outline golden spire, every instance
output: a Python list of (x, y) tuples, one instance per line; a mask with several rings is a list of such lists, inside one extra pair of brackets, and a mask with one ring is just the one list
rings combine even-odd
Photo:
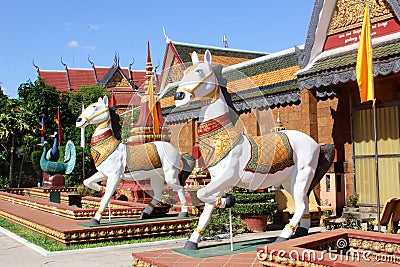
[(273, 127), (272, 132), (276, 132), (278, 131), (285, 130), (285, 128), (282, 123), (281, 120), (279, 111), (278, 110), (277, 118), (274, 128)]

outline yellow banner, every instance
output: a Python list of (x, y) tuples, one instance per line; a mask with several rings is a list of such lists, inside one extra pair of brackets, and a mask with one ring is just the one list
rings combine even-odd
[(368, 2), (366, 2), (365, 10), (364, 15), (359, 45), (357, 58), (356, 69), (356, 73), (357, 81), (360, 92), (361, 103), (371, 100), (374, 100), (374, 90), (372, 64), (372, 54), (371, 35), (371, 31), (369, 13), (369, 9)]

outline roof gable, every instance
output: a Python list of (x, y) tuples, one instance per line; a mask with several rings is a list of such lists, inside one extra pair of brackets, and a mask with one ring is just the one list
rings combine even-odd
[[(305, 68), (315, 60), (315, 58), (325, 51), (332, 49), (338, 49), (358, 43), (359, 32), (362, 22), (364, 5), (360, 4), (355, 4), (351, 1), (331, 1), (317, 0), (315, 3), (304, 49), (301, 54), (299, 64), (301, 69)], [(400, 16), (400, 6), (397, 0), (388, 0), (384, 1), (371, 1), (371, 7), (372, 39), (385, 35), (387, 35), (400, 30), (399, 20)], [(386, 27), (389, 23), (390, 27)]]
[(186, 67), (191, 65), (191, 56), (194, 50), (198, 55), (201, 61), (206, 50), (209, 50), (213, 56), (213, 63), (225, 66), (229, 66), (267, 55), (267, 53), (254, 51), (209, 46), (177, 42), (169, 40), (168, 41), (164, 57), (160, 87), (162, 91), (168, 84), (180, 80)]
[(213, 62), (227, 66), (233, 65), (238, 63), (266, 55), (268, 53), (244, 50), (226, 48), (200, 45), (196, 44), (191, 44), (176, 42), (172, 42), (173, 45), (182, 62), (191, 64), (191, 55), (195, 50), (199, 57), (204, 54), (208, 49), (213, 56)]

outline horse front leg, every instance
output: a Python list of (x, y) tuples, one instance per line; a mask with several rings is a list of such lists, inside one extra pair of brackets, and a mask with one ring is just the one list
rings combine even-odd
[(103, 193), (104, 189), (104, 186), (100, 186), (98, 183), (98, 182), (106, 180), (107, 177), (103, 174), (100, 172), (96, 172), (95, 174), (88, 178), (83, 181), (83, 184), (87, 187), (98, 192)]
[(106, 185), (104, 194), (100, 202), (100, 206), (95, 215), (90, 221), (91, 226), (92, 225), (97, 225), (99, 224), (105, 209), (109, 203), (111, 198), (115, 191), (118, 185), (120, 180), (120, 176), (118, 175), (114, 175), (112, 176), (110, 175), (107, 180), (107, 185)]
[(226, 172), (227, 176), (226, 177), (224, 173), (224, 178), (219, 177), (197, 192), (197, 196), (201, 201), (205, 202), (205, 207), (199, 218), (199, 221), (196, 229), (192, 234), (190, 238), (186, 243), (184, 248), (190, 250), (196, 250), (206, 227), (208, 224), (212, 214), (214, 207), (221, 208), (228, 208), (233, 206), (235, 202), (234, 196), (229, 195), (225, 198), (221, 198), (221, 194), (225, 189), (234, 184), (230, 177), (229, 172)]

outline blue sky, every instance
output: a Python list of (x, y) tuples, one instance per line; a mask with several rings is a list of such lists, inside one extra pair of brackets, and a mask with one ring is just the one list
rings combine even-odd
[(222, 36), (227, 34), (229, 48), (270, 52), (275, 52), (305, 43), (308, 28), (315, 0), (261, 1), (211, 1), (207, 0), (197, 1), (126, 1), (52, 0), (29, 1), (25, 0), (3, 0), (0, 4), (1, 16), (0, 31), (1, 35), (0, 50), (0, 85), (9, 97), (18, 98), (17, 90), (20, 84), (30, 80), (34, 82), (37, 78), (36, 70), (32, 64), (32, 59), (42, 70), (64, 70), (60, 58), (71, 68), (90, 68), (88, 54), (96, 66), (112, 66), (115, 52), (119, 53), (121, 67), (127, 67), (135, 58), (135, 63), (132, 68), (136, 70), (144, 70), (146, 58), (147, 42), (150, 40), (153, 65), (162, 64), (166, 46), (163, 30), (165, 26), (167, 35), (174, 41), (223, 47)]

